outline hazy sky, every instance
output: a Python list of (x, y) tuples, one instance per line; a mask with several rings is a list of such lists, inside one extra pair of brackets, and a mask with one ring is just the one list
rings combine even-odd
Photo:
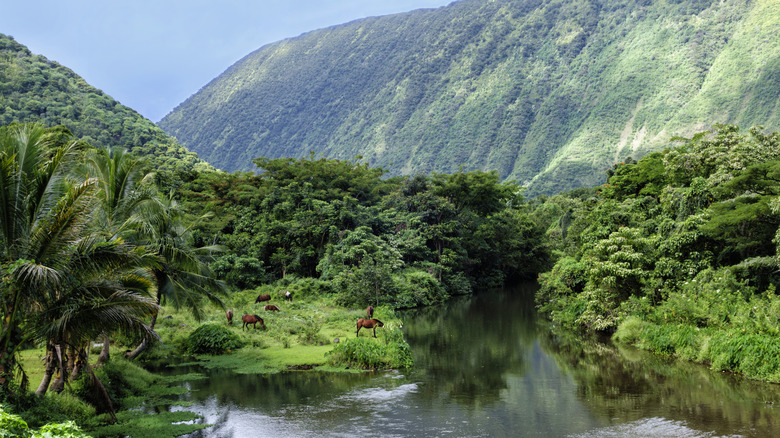
[(153, 0), (6, 0), (0, 8), (0, 33), (9, 35), (32, 51), (71, 69), (92, 85), (156, 122), (183, 101), (244, 56), (266, 44), (314, 30), (366, 17), (444, 6), (454, 0)]

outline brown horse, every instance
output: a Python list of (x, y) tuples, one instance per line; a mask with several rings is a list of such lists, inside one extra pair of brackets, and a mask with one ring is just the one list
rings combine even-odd
[(270, 301), (271, 297), (269, 294), (260, 294), (256, 299), (255, 303), (257, 303), (265, 301)]
[(280, 310), (277, 306), (269, 304), (270, 305), (265, 305), (264, 308), (265, 311), (280, 311)]
[(246, 326), (250, 324), (252, 324), (253, 325), (256, 330), (257, 328), (256, 324), (259, 322), (262, 328), (265, 329), (264, 320), (257, 315), (252, 315), (246, 314), (242, 316), (243, 325), (242, 326), (242, 332)]
[(227, 320), (229, 325), (233, 325), (232, 324), (233, 315), (234, 315), (232, 310), (227, 310), (226, 315)]
[(370, 304), (367, 308), (366, 312), (367, 315), (367, 319), (371, 319), (373, 317), (374, 309)]
[(373, 329), (373, 335), (376, 339), (376, 333), (375, 331), (376, 327), (383, 327), (384, 325), (380, 320), (376, 319), (369, 319), (359, 318), (357, 321), (357, 327), (356, 336), (359, 336), (359, 332), (361, 328)]

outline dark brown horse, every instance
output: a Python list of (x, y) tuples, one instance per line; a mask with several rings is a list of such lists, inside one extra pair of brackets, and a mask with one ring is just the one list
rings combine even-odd
[(269, 304), (270, 305), (265, 305), (264, 308), (265, 311), (280, 311), (280, 310), (277, 306)]
[(265, 329), (264, 320), (257, 315), (252, 315), (246, 314), (242, 316), (243, 325), (242, 326), (242, 331), (247, 325), (251, 324), (253, 325), (256, 330), (257, 328), (256, 324), (259, 323), (263, 329)]
[(356, 336), (359, 336), (359, 332), (361, 328), (373, 329), (373, 335), (376, 339), (376, 333), (375, 331), (376, 327), (383, 327), (384, 325), (380, 320), (376, 319), (369, 319), (359, 318), (357, 321), (357, 327)]
[(370, 304), (367, 308), (366, 312), (367, 315), (367, 319), (371, 319), (373, 317), (374, 309)]
[(256, 299), (255, 303), (257, 303), (265, 301), (270, 301), (271, 297), (269, 294), (260, 294)]
[(227, 320), (229, 325), (233, 325), (232, 324), (233, 315), (234, 315), (232, 310), (227, 310), (226, 315)]

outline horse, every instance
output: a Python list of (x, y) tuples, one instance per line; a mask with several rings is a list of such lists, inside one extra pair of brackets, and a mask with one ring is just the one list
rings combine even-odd
[(246, 326), (250, 324), (252, 324), (253, 325), (256, 330), (257, 328), (256, 324), (259, 322), (262, 328), (265, 329), (264, 320), (257, 315), (252, 315), (246, 314), (242, 316), (243, 325), (242, 326), (242, 332)]
[(257, 303), (265, 301), (270, 301), (271, 297), (269, 294), (260, 294), (256, 299), (255, 303)]
[(285, 291), (285, 299), (291, 302), (292, 302), (292, 293), (289, 291)]
[(270, 305), (265, 305), (264, 308), (265, 311), (280, 311), (280, 310), (277, 306), (269, 304)]
[(374, 309), (370, 304), (367, 308), (366, 312), (367, 315), (367, 319), (371, 319), (373, 317)]
[(357, 326), (356, 337), (359, 336), (359, 332), (361, 328), (373, 329), (374, 336), (376, 339), (376, 333), (375, 331), (376, 327), (383, 327), (384, 325), (380, 320), (376, 319), (369, 319), (359, 318), (357, 321)]
[(229, 325), (232, 325), (233, 313), (233, 311), (231, 310), (227, 310), (226, 315), (227, 320)]

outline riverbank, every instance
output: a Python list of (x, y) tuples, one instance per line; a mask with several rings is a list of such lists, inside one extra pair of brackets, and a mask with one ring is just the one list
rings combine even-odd
[[(162, 342), (150, 348), (135, 361), (124, 360), (124, 352), (135, 347), (129, 339), (116, 338), (111, 345), (111, 364), (96, 369), (96, 373), (106, 387), (117, 410), (117, 423), (107, 426), (110, 416), (92, 411), (90, 416), (88, 404), (69, 394), (85, 392), (81, 382), (75, 382), (61, 394), (48, 393), (45, 400), (54, 405), (63, 400), (79, 405), (78, 424), (92, 436), (106, 436), (161, 437), (173, 437), (207, 427), (199, 416), (185, 410), (158, 415), (156, 406), (169, 406), (177, 403), (178, 394), (186, 390), (179, 385), (181, 377), (167, 376), (171, 374), (185, 374), (169, 367), (187, 367), (187, 379), (205, 378), (197, 369), (221, 369), (233, 374), (266, 374), (310, 370), (343, 373), (363, 372), (369, 369), (392, 368), (408, 348), (401, 332), (401, 322), (390, 307), (376, 307), (373, 317), (384, 322), (384, 326), (376, 329), (376, 339), (370, 329), (362, 329), (356, 337), (356, 320), (365, 316), (366, 309), (351, 309), (337, 306), (331, 297), (299, 294), (290, 301), (275, 293), (269, 302), (254, 303), (258, 291), (268, 293), (263, 289), (235, 292), (225, 303), (234, 313), (233, 322), (229, 325), (224, 309), (209, 304), (202, 308), (202, 319), (196, 322), (187, 310), (165, 306), (161, 308), (155, 329)], [(240, 347), (221, 354), (190, 354), (187, 349), (194, 332), (205, 325), (239, 341)], [(40, 382), (44, 372), (43, 349), (22, 351), (21, 358), (33, 392)], [(58, 418), (49, 414), (62, 409), (55, 407), (43, 414), (33, 406), (27, 410), (17, 409), (25, 420), (33, 425), (44, 424)], [(264, 328), (243, 325), (240, 318), (244, 314), (259, 315), (263, 320)], [(94, 347), (89, 360), (94, 364), (97, 359), (98, 347)], [(264, 306), (270, 303), (278, 307), (279, 311), (265, 311)], [(409, 356), (406, 364), (412, 364)]]

